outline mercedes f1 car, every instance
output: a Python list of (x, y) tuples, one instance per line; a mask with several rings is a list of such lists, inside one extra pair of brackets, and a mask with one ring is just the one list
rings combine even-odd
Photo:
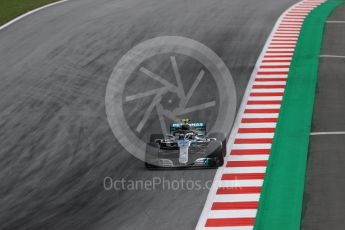
[(190, 168), (194, 167), (203, 168), (215, 168), (224, 165), (224, 157), (226, 154), (226, 140), (224, 134), (216, 133), (206, 134), (206, 123), (202, 122), (195, 122), (191, 123), (189, 119), (182, 119), (180, 123), (172, 123), (170, 126), (170, 133), (165, 135), (159, 134), (152, 134), (150, 137), (150, 141), (147, 145), (146, 151), (145, 162), (146, 167), (151, 169), (168, 168)]

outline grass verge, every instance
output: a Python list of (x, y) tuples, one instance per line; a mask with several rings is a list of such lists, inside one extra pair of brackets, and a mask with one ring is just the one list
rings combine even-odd
[(0, 26), (17, 17), (27, 12), (47, 4), (52, 3), (57, 1), (59, 0), (0, 0)]

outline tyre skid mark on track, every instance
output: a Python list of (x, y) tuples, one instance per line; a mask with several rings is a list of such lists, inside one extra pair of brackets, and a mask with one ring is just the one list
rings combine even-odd
[(241, 106), (238, 116), (228, 143), (230, 150), (223, 167), (218, 169), (211, 189), (196, 229), (218, 230), (227, 229), (246, 230), (253, 229), (260, 198), (261, 188), (265, 173), (280, 108), (292, 57), (299, 35), (303, 21), (312, 10), (325, 1), (322, 0), (304, 0), (290, 7), (280, 18), (276, 24), (262, 52), (254, 70)]

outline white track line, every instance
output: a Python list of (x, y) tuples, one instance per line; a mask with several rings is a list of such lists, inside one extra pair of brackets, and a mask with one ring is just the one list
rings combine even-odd
[(259, 105), (246, 105), (246, 109), (279, 109), (281, 105), (280, 104), (274, 105), (263, 105), (257, 104)]
[(336, 132), (311, 132), (310, 134), (311, 136), (320, 135), (345, 135), (345, 131), (338, 131)]
[(321, 58), (345, 58), (345, 56), (330, 55), (329, 55), (320, 55)]
[(18, 21), (30, 15), (47, 8), (61, 3), (69, 1), (70, 0), (63, 0), (59, 1), (40, 7), (28, 12), (21, 15), (8, 22), (1, 26), (0, 25), (0, 30), (2, 30)]
[(274, 134), (275, 133), (244, 133), (242, 134), (237, 134), (237, 137), (240, 138), (273, 138)]
[(276, 101), (280, 101), (282, 100), (282, 96), (270, 96), (264, 98), (264, 99), (261, 97), (255, 96), (251, 96), (247, 99), (250, 101), (258, 101), (265, 100)]
[(325, 23), (334, 23), (338, 24), (339, 23), (340, 24), (344, 24), (345, 22), (345, 21), (328, 21)]
[(236, 202), (243, 201), (247, 202), (254, 201), (259, 201), (259, 198), (260, 194), (225, 194), (223, 195), (216, 195), (214, 201), (215, 202)]
[(239, 126), (239, 128), (274, 128), (276, 127), (276, 123), (241, 123)]
[[(266, 167), (222, 167), (222, 170), (224, 174), (229, 173), (264, 173), (266, 171)], [(219, 181), (218, 183), (216, 183), (218, 188)]]
[(256, 215), (257, 210), (255, 209), (252, 209), (248, 210), (214, 210), (210, 211), (209, 219), (210, 218), (225, 218), (229, 217), (229, 213), (232, 218), (240, 218), (251, 217), (255, 217)]
[(206, 229), (211, 230), (251, 230), (253, 229), (252, 226), (237, 226), (235, 227), (209, 227)]
[(230, 161), (246, 161), (263, 160), (268, 160), (269, 155), (264, 155), (256, 154), (254, 155), (230, 155), (228, 159)]
[(232, 147), (232, 149), (239, 149), (237, 150), (244, 149), (269, 149), (271, 148), (271, 144), (233, 144)]
[(232, 188), (230, 187), (239, 188), (243, 187), (258, 186), (262, 186), (263, 182), (262, 178), (261, 180), (255, 179), (257, 180), (222, 180), (219, 184), (220, 187), (225, 187)]

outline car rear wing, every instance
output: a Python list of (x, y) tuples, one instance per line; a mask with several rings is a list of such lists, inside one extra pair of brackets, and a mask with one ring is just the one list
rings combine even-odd
[[(192, 128), (197, 130), (201, 132), (204, 135), (206, 135), (206, 123), (204, 122), (191, 122), (193, 123), (188, 123)], [(172, 133), (182, 126), (184, 124), (182, 123), (171, 123), (170, 126), (170, 133)]]

